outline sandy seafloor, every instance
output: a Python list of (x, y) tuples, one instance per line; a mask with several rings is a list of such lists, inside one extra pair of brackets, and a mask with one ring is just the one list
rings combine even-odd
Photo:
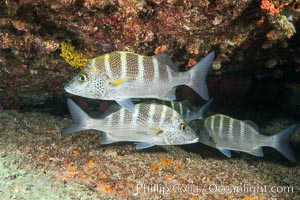
[[(243, 153), (233, 153), (233, 158), (228, 159), (216, 150), (200, 144), (195, 144), (187, 146), (174, 146), (156, 147), (137, 152), (132, 143), (126, 143), (103, 146), (98, 143), (102, 133), (95, 131), (87, 131), (64, 138), (59, 135), (61, 131), (70, 121), (70, 117), (59, 117), (48, 114), (31, 112), (23, 113), (0, 109), (0, 199), (243, 199), (247, 200), (286, 199), (300, 199), (300, 163), (293, 164), (289, 162), (277, 152), (270, 149), (265, 150), (265, 158), (259, 158)], [(275, 133), (291, 124), (288, 120), (279, 119), (262, 128), (263, 131)], [(300, 131), (299, 128), (293, 138), (296, 145), (300, 144)], [(300, 152), (296, 150), (298, 160)], [(267, 188), (261, 192), (261, 187)]]

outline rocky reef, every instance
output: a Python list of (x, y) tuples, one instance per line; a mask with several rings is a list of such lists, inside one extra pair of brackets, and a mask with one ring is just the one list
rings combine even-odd
[(0, 18), (0, 76), (1, 80), (0, 89), (0, 107), (18, 110), (31, 107), (46, 107), (52, 102), (60, 102), (63, 94), (63, 85), (77, 72), (61, 56), (61, 46), (66, 42), (71, 43), (82, 58), (91, 58), (110, 51), (119, 50), (127, 50), (146, 55), (152, 55), (162, 47), (182, 70), (189, 68), (192, 64), (199, 60), (208, 52), (214, 50), (218, 55), (210, 75), (214, 81), (222, 75), (238, 73), (238, 77), (245, 75), (252, 78), (277, 77), (283, 78), (286, 74), (299, 77), (299, 36), (295, 27), (299, 27), (299, 1), (281, 0), (250, 0), (244, 1), (228, 0), (224, 1), (214, 0), (197, 1), (159, 0), (104, 0), (55, 0), (50, 2), (43, 0), (9, 0), (0, 2), (1, 13)]

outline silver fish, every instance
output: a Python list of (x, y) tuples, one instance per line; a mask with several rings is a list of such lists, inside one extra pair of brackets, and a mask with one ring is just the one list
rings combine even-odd
[(69, 110), (72, 116), (72, 123), (62, 131), (62, 136), (66, 136), (72, 133), (84, 130), (98, 130), (104, 132), (100, 144), (107, 144), (124, 141), (136, 142), (136, 149), (141, 149), (150, 147), (156, 145), (177, 145), (194, 143), (198, 142), (198, 135), (186, 123), (182, 118), (179, 113), (164, 105), (156, 104), (153, 103), (149, 104), (145, 103), (137, 104), (135, 106), (136, 112), (132, 113), (123, 108), (100, 119), (91, 118), (70, 99), (68, 99), (68, 104)]
[[(197, 109), (196, 110), (192, 108), (191, 104), (187, 101), (178, 102), (174, 101), (160, 101), (160, 103), (166, 105), (170, 107), (179, 113), (180, 113), (184, 120), (185, 121), (188, 123), (189, 123), (194, 120), (199, 119), (199, 120), (203, 120), (205, 119), (205, 115), (207, 111), (213, 100), (213, 98), (209, 99), (204, 105)], [(151, 102), (156, 103), (159, 101), (154, 100)]]
[(248, 153), (256, 156), (263, 157), (263, 151), (262, 147), (266, 146), (271, 147), (277, 150), (289, 160), (293, 162), (297, 162), (295, 156), (293, 152), (289, 146), (289, 140), (292, 134), (293, 134), (299, 125), (295, 124), (280, 132), (274, 135), (270, 136), (261, 135), (258, 131), (258, 127), (253, 122), (249, 121), (245, 121), (239, 120), (229, 117), (225, 115), (218, 114), (209, 117), (205, 119), (204, 124), (204, 129), (200, 135), (199, 141), (205, 144), (218, 149), (224, 154), (229, 157), (231, 157), (231, 150)]
[(192, 68), (188, 71), (184, 72), (178, 72), (178, 69), (168, 56), (162, 54), (155, 56), (144, 56), (129, 52), (123, 51), (115, 51), (92, 59), (81, 71), (81, 72), (72, 79), (64, 88), (66, 92), (76, 95), (93, 99), (114, 100), (123, 107), (134, 113), (134, 105), (130, 98), (152, 98), (170, 101), (176, 99), (175, 92), (177, 85), (186, 85), (190, 87), (207, 101), (209, 98), (206, 81), (206, 77), (214, 58), (214, 52), (210, 53)]

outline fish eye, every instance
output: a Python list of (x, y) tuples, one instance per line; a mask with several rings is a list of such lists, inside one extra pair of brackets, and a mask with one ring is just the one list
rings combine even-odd
[(180, 125), (180, 129), (181, 131), (185, 131), (187, 127), (186, 123), (181, 123)]
[(86, 82), (87, 80), (87, 75), (84, 73), (80, 73), (82, 74), (79, 74), (78, 80), (81, 82)]

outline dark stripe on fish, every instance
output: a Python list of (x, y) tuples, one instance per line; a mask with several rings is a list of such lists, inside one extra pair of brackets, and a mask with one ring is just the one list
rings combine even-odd
[(148, 81), (153, 82), (154, 78), (154, 67), (153, 58), (151, 57), (144, 56), (143, 59), (144, 75), (144, 80), (150, 82)]
[(218, 117), (223, 119), (223, 130), (221, 134), (224, 136), (228, 135), (230, 127), (230, 118), (222, 116), (223, 115), (218, 115)]
[(132, 113), (130, 113), (130, 112), (126, 110), (124, 118), (125, 122), (125, 123), (130, 124), (131, 124), (132, 120)]
[(220, 121), (221, 120), (222, 120), (218, 115), (217, 116), (213, 116), (212, 121), (213, 119), (213, 125), (212, 129), (213, 133), (217, 135), (219, 133)]
[(137, 77), (139, 72), (138, 65), (138, 55), (136, 54), (130, 53), (126, 53), (127, 72), (126, 76), (128, 77), (135, 78)]
[(121, 63), (121, 54), (118, 52), (113, 52), (109, 54), (109, 59), (108, 59), (112, 75), (112, 76), (116, 78), (120, 78), (121, 75), (122, 67), (128, 67), (126, 66), (122, 66)]
[(100, 57), (95, 59), (94, 64), (94, 66), (98, 69), (102, 71), (106, 74), (107, 74), (107, 72), (105, 68), (105, 62), (104, 64), (105, 60), (104, 62), (104, 56), (102, 56)]
[(233, 130), (233, 133), (241, 135), (241, 122), (237, 120), (233, 120), (233, 125), (232, 123), (233, 128), (232, 132)]
[(166, 82), (170, 81), (167, 79), (169, 79), (167, 69), (168, 71), (168, 66), (165, 65), (159, 62), (158, 63), (159, 77), (159, 81)]
[(112, 122), (114, 124), (118, 124), (120, 119), (120, 112), (117, 112), (112, 114), (113, 115)]

